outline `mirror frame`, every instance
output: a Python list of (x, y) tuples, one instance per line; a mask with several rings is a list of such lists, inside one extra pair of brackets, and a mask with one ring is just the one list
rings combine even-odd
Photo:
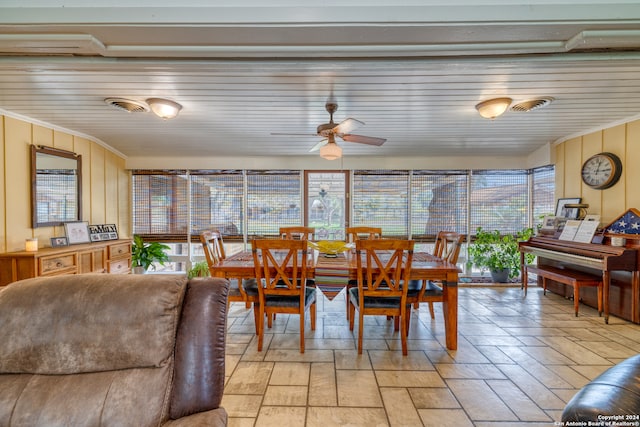
[[(69, 221), (80, 221), (82, 217), (82, 156), (72, 152), (51, 147), (31, 145), (31, 198), (32, 220), (32, 227), (35, 228), (49, 226), (60, 226)], [(37, 187), (36, 183), (37, 177), (37, 154), (43, 154), (76, 160), (77, 164), (77, 186), (76, 191), (77, 217), (67, 221), (49, 222), (38, 222), (37, 209)]]

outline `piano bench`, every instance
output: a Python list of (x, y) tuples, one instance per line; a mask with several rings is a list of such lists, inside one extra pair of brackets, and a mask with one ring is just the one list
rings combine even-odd
[[(544, 295), (546, 294), (547, 286), (546, 280), (549, 279), (573, 287), (573, 292), (575, 316), (578, 317), (579, 297), (579, 290), (581, 286), (597, 286), (598, 310), (599, 315), (602, 315), (603, 309), (603, 284), (602, 277), (576, 270), (561, 268), (545, 265), (525, 265), (523, 273), (526, 275), (529, 273), (535, 274), (542, 278), (543, 288)], [(608, 306), (604, 317), (608, 318)], [(526, 293), (526, 280), (525, 283), (525, 295)]]

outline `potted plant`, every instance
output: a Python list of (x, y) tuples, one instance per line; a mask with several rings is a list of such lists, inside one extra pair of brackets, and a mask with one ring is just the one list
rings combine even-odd
[(199, 261), (192, 265), (192, 268), (188, 271), (187, 276), (190, 279), (196, 277), (205, 277), (210, 276), (210, 273), (208, 263), (205, 261)]
[[(474, 266), (480, 268), (482, 272), (489, 271), (493, 280), (499, 283), (507, 282), (509, 278), (516, 278), (520, 273), (520, 254), (518, 250), (518, 242), (527, 240), (533, 235), (533, 228), (525, 228), (514, 235), (509, 234), (503, 235), (497, 230), (491, 231), (486, 231), (479, 227), (476, 231), (476, 238), (471, 244), (468, 249), (469, 257), (469, 262)], [(534, 256), (531, 254), (525, 254), (527, 263), (533, 262)]]
[(165, 251), (171, 250), (169, 246), (157, 242), (145, 243), (141, 237), (135, 234), (134, 236), (132, 247), (132, 264), (134, 273), (143, 273), (147, 271), (150, 266), (155, 270), (154, 262), (158, 262), (161, 266), (170, 259)]

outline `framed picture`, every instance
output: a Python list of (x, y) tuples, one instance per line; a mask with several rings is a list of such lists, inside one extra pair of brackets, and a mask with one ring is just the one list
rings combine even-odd
[(99, 241), (116, 240), (118, 239), (117, 228), (115, 224), (102, 224), (98, 225), (89, 225), (89, 232), (91, 241), (94, 242)]
[(90, 243), (90, 237), (89, 233), (88, 222), (84, 221), (78, 222), (71, 222), (65, 223), (65, 230), (67, 239), (69, 244)]
[(574, 219), (578, 218), (579, 212), (579, 208), (573, 208), (569, 209), (564, 206), (567, 204), (578, 204), (581, 202), (581, 198), (562, 198), (558, 199), (556, 209), (556, 217), (558, 217), (570, 219)]
[(68, 242), (67, 237), (53, 237), (49, 240), (51, 241), (51, 246), (54, 247), (59, 247), (68, 246)]
[(543, 230), (548, 230), (555, 231), (557, 226), (556, 216), (552, 215), (549, 215), (545, 216), (542, 222), (540, 229)]

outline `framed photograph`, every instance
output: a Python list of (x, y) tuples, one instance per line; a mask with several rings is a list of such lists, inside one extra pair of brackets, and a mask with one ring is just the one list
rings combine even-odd
[(90, 237), (88, 225), (88, 222), (84, 221), (79, 222), (71, 222), (65, 223), (65, 229), (67, 240), (70, 245), (82, 243), (90, 243)]
[(574, 219), (578, 218), (579, 212), (579, 208), (573, 208), (569, 209), (564, 206), (567, 204), (578, 204), (581, 202), (581, 198), (562, 198), (558, 199), (556, 209), (556, 217), (558, 217), (570, 219)]
[(102, 224), (98, 225), (89, 225), (89, 231), (90, 237), (92, 242), (99, 241), (116, 240), (118, 239), (117, 228), (115, 224)]
[(540, 229), (543, 230), (548, 230), (555, 231), (557, 226), (556, 216), (552, 215), (548, 215), (543, 218), (543, 220)]
[(59, 247), (68, 246), (68, 242), (67, 237), (53, 237), (49, 240), (51, 241), (51, 246), (54, 247)]

